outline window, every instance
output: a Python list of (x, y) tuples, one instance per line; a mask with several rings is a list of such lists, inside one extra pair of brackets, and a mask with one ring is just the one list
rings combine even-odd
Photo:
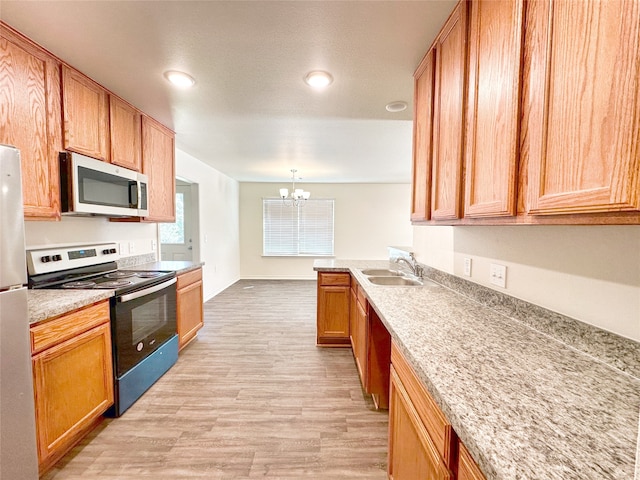
[(176, 193), (175, 210), (176, 218), (175, 223), (159, 223), (160, 239), (161, 244), (185, 244), (184, 217), (184, 193)]
[(288, 201), (285, 205), (281, 198), (264, 198), (263, 203), (263, 256), (332, 256), (334, 252), (334, 199), (309, 199), (301, 207), (292, 207)]

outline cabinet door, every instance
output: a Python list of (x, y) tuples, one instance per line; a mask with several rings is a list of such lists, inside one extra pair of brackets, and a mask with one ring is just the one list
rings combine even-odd
[(73, 445), (114, 401), (111, 344), (111, 335), (109, 323), (105, 323), (80, 335), (41, 352), (32, 358), (36, 411), (36, 423), (38, 439), (38, 447), (41, 469), (51, 465), (67, 452)]
[(442, 30), (436, 42), (436, 61), (435, 82), (436, 92), (434, 108), (433, 155), (432, 182), (431, 187), (432, 192), (431, 218), (435, 220), (460, 218), (463, 139), (464, 123), (465, 76), (466, 54), (466, 1), (461, 1), (457, 6)]
[(485, 477), (479, 468), (462, 442), (458, 442), (458, 448), (459, 452), (458, 459), (457, 480), (485, 480)]
[(21, 153), (24, 213), (27, 220), (31, 218), (60, 220), (58, 155), (62, 147), (61, 103), (60, 92), (60, 65), (56, 59), (4, 24), (1, 24), (0, 47), (0, 88), (2, 100), (0, 111), (0, 143), (17, 147)]
[(356, 301), (356, 317), (355, 328), (356, 330), (354, 334), (356, 338), (355, 342), (356, 346), (354, 353), (357, 368), (364, 389), (367, 389), (366, 383), (367, 351), (367, 314), (365, 306), (360, 301)]
[(573, 1), (551, 0), (546, 2), (527, 2), (528, 52), (531, 57), (530, 107), (528, 138), (530, 145), (529, 160), (529, 213), (539, 215), (640, 210), (640, 1), (601, 1), (593, 0)]
[(107, 91), (101, 86), (79, 72), (63, 64), (62, 69), (63, 93), (64, 145), (65, 149), (74, 151), (92, 157), (103, 160), (109, 160), (109, 104)]
[(144, 115), (142, 121), (142, 165), (143, 173), (147, 175), (149, 180), (148, 196), (149, 206), (149, 214), (145, 220), (161, 222), (175, 222), (175, 162), (174, 133), (156, 121)]
[(511, 216), (516, 214), (516, 193), (519, 152), (519, 114), (521, 63), (523, 32), (523, 0), (480, 0), (470, 3), (469, 72), (467, 114), (467, 129), (465, 147), (465, 217)]
[[(350, 341), (353, 353), (355, 354), (357, 347), (357, 337), (355, 333), (356, 332), (357, 318), (357, 297), (355, 288), (352, 287), (350, 290), (350, 300), (349, 327), (349, 331)], [(352, 282), (356, 281), (352, 279)]]
[(136, 171), (141, 171), (141, 115), (139, 111), (124, 101), (114, 95), (110, 95), (110, 131), (111, 149), (110, 162)]
[(319, 286), (317, 300), (318, 304), (317, 319), (317, 340), (318, 344), (349, 344), (349, 311), (350, 287), (346, 286)]
[(198, 330), (204, 325), (203, 318), (203, 303), (202, 280), (197, 281), (177, 290), (177, 327), (179, 338), (179, 348), (182, 349), (196, 336)]
[(418, 479), (443, 480), (452, 479), (451, 472), (446, 468), (422, 423), (407, 393), (392, 366), (391, 371), (389, 423), (389, 453), (388, 468), (389, 478), (393, 480), (413, 480)]
[(413, 183), (411, 220), (415, 222), (430, 219), (430, 191), (429, 187), (432, 162), (433, 116), (435, 57), (435, 52), (432, 48), (423, 59), (415, 74), (413, 151)]

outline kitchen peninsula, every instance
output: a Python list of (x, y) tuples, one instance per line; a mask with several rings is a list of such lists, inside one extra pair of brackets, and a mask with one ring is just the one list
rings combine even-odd
[(389, 268), (389, 261), (315, 260), (314, 270), (321, 272), (349, 272), (365, 293), (367, 300), (390, 333), (394, 345), (405, 358), (484, 474), (487, 479), (542, 478), (580, 479), (633, 478), (635, 461), (640, 400), (640, 350), (637, 343), (595, 328), (430, 268), (425, 275), (439, 284), (415, 287), (373, 285), (360, 270), (367, 268)]

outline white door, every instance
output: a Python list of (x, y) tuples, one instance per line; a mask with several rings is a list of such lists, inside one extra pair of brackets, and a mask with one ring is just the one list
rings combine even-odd
[(180, 181), (176, 181), (176, 223), (160, 223), (161, 260), (193, 261), (193, 233), (192, 221), (193, 213), (192, 184)]

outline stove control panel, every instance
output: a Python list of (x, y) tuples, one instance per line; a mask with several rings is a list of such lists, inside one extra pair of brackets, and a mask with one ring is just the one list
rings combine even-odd
[(117, 244), (109, 243), (110, 244), (87, 245), (29, 250), (26, 252), (27, 258), (28, 274), (32, 275), (55, 272), (72, 268), (98, 264), (114, 261), (120, 258)]

